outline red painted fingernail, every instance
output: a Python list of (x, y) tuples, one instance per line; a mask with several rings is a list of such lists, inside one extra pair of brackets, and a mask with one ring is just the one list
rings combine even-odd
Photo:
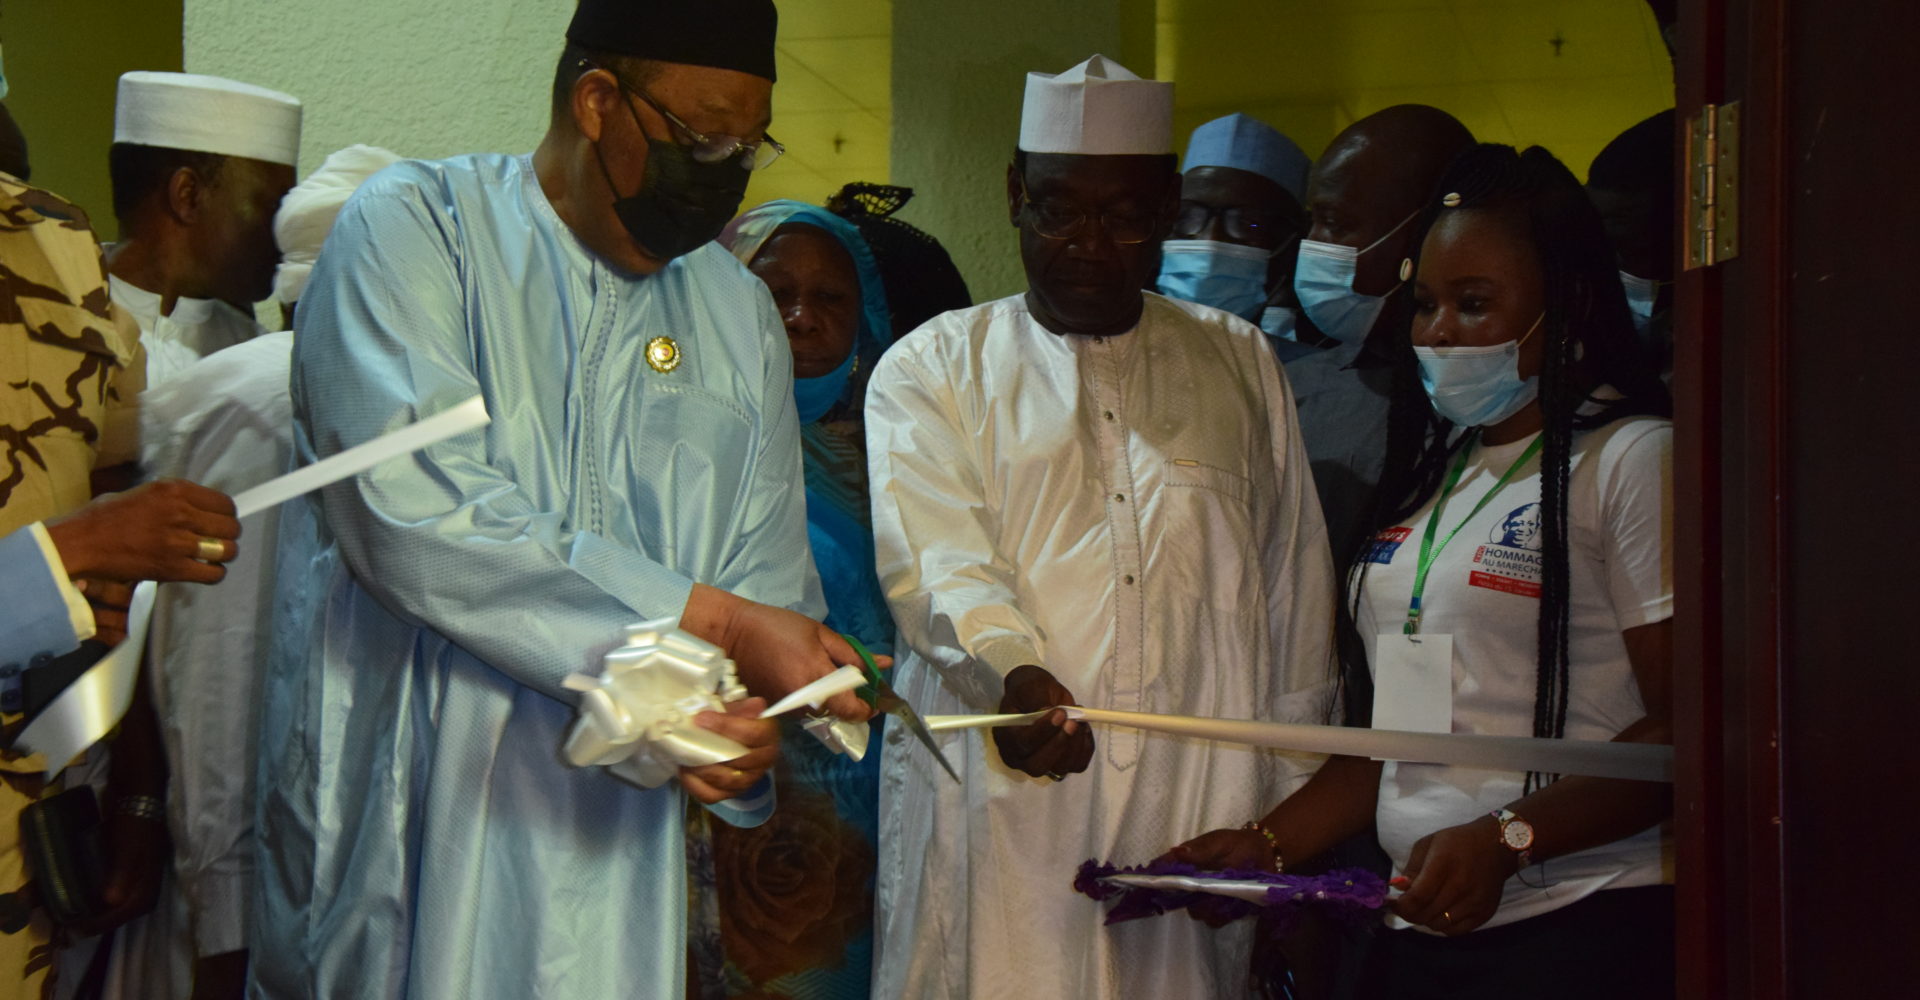
[(1410, 885), (1410, 880), (1404, 876), (1395, 876), (1390, 879), (1388, 883), (1390, 887), (1403, 889)]

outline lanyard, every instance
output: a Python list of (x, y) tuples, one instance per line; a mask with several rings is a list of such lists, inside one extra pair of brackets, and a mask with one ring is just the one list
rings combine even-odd
[(1462, 450), (1452, 467), (1429, 519), (1420, 550), (1404, 634), (1417, 635), (1422, 614), (1422, 597), (1428, 574), (1436, 557), (1463, 527), (1483, 510), (1487, 505), (1542, 448), (1544, 434), (1538, 436), (1506, 470), (1492, 488), (1436, 547), (1435, 541), (1439, 522), (1451, 493), (1462, 477), (1468, 456), (1477, 444), (1477, 437)]

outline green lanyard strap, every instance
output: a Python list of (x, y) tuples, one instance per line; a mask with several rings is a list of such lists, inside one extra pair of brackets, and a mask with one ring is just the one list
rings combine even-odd
[(1436, 546), (1435, 542), (1439, 523), (1450, 495), (1462, 477), (1468, 457), (1478, 443), (1477, 432), (1474, 440), (1469, 441), (1453, 464), (1428, 521), (1420, 549), (1407, 620), (1403, 632), (1408, 635), (1418, 634), (1422, 612), (1422, 599), (1428, 575), (1437, 556), (1463, 527), (1483, 510), (1488, 504), (1542, 448), (1544, 435), (1537, 436), (1466, 516)]

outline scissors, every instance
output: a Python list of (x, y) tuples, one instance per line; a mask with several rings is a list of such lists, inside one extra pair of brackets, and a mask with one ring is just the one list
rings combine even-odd
[(851, 635), (841, 635), (861, 658), (867, 683), (854, 690), (855, 694), (877, 711), (891, 715), (902, 721), (915, 736), (934, 756), (956, 783), (961, 783), (961, 779), (934, 739), (931, 731), (917, 711), (888, 685), (881, 675), (873, 656), (858, 639)]

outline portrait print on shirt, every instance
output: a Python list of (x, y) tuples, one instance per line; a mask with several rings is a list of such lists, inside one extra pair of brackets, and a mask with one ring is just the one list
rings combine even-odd
[[(1535, 501), (1513, 508), (1490, 527), (1487, 542), (1477, 547), (1472, 557), (1467, 578), (1468, 585), (1536, 599), (1541, 596), (1542, 548), (1541, 504)], [(1409, 540), (1414, 530), (1407, 526), (1392, 526), (1377, 532), (1365, 557), (1367, 563), (1390, 565), (1401, 546)]]
[(1542, 547), (1541, 506), (1540, 502), (1532, 502), (1513, 509), (1490, 530), (1488, 543), (1479, 547), (1473, 557), (1468, 579), (1469, 585), (1537, 599), (1541, 596)]

